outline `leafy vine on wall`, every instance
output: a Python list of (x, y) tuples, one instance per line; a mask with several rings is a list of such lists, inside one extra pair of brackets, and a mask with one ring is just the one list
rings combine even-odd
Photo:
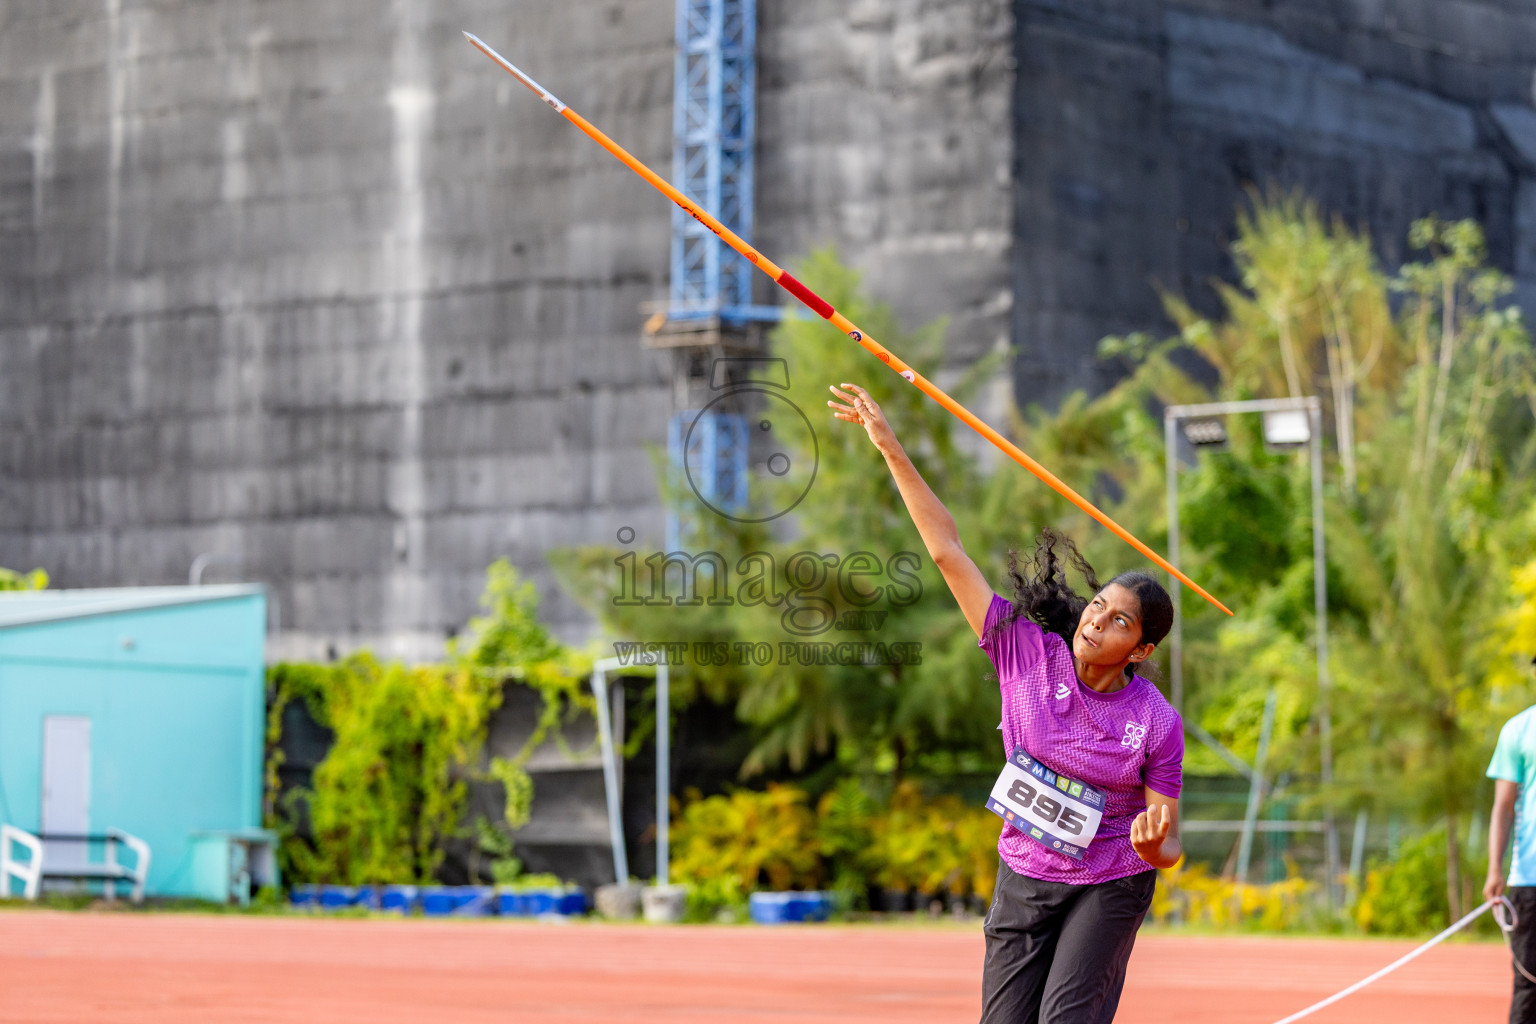
[[(443, 861), (449, 839), (467, 838), (502, 865), (512, 862), (510, 834), (529, 820), (534, 788), (524, 766), (534, 750), (560, 728), (561, 718), (592, 707), (584, 685), (591, 668), (591, 656), (564, 649), (537, 620), (537, 592), (504, 559), (490, 566), (481, 603), (486, 613), (471, 620), (464, 639), (450, 643), (445, 663), (408, 666), (361, 651), (333, 664), (278, 664), (269, 670), (267, 824), (280, 835), (282, 866), (288, 879), (355, 884), (431, 882)], [(280, 790), (284, 710), (295, 699), (302, 701), (316, 723), (330, 730), (335, 739), (307, 787)], [(508, 685), (525, 685), (539, 692), (541, 709), (534, 733), (513, 758), (493, 758), (481, 768), (488, 723)], [(500, 780), (506, 792), (504, 822), (464, 822), (470, 780)], [(299, 825), (307, 808), (307, 836)]]

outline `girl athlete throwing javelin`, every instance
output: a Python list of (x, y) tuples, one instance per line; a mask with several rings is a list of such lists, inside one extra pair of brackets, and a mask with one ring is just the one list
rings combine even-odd
[[(1145, 574), (1126, 572), (1102, 587), (1071, 541), (1045, 530), (1029, 564), (1021, 568), (1011, 552), (1008, 570), (1014, 601), (997, 596), (962, 546), (953, 518), (914, 467), (877, 405), (863, 388), (845, 382), (828, 403), (837, 419), (860, 424), (885, 459), (919, 534), (997, 672), (1001, 693), (1004, 758), (1037, 770), (1033, 778), (1020, 773), (1012, 791), (1049, 817), (1037, 827), (1021, 815), (1001, 829), (999, 875), (985, 923), (982, 1024), (1101, 1024), (1114, 1018), (1136, 932), (1151, 903), (1157, 868), (1175, 865), (1182, 853), (1175, 831), (1182, 778), (1183, 734), (1180, 717), (1150, 682), (1134, 673), (1172, 626), (1172, 602), (1160, 583)], [(1084, 600), (1067, 585), (1063, 557), (1084, 574), (1096, 593)], [(1067, 808), (1067, 790), (1087, 801)]]

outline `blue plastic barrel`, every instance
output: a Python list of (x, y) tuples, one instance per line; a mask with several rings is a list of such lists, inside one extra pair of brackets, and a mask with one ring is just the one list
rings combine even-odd
[(787, 914), (791, 894), (780, 892), (753, 892), (749, 898), (749, 915), (755, 923), (767, 925), (784, 924), (789, 920)]
[(491, 886), (458, 886), (454, 888), (452, 915), (457, 916), (484, 916), (492, 913), (494, 908), (495, 889)]
[(388, 885), (380, 887), (378, 903), (378, 908), (383, 911), (405, 914), (409, 914), (417, 902), (418, 894), (417, 886), (403, 885)]
[(761, 924), (778, 924), (825, 921), (830, 913), (832, 903), (828, 893), (820, 891), (788, 891), (784, 892), (760, 892), (751, 894), (749, 898), (749, 910), (752, 921)]
[(419, 892), (420, 905), (425, 916), (447, 916), (453, 913), (455, 905), (454, 887), (440, 886), (422, 887)]
[(493, 903), (497, 912), (502, 916), (526, 917), (547, 915), (578, 916), (585, 914), (589, 907), (587, 895), (579, 886), (529, 889), (525, 890), (499, 889), (494, 893)]
[(316, 908), (319, 904), (319, 886), (314, 884), (300, 884), (291, 886), (289, 900), (291, 905), (297, 907)]
[(827, 893), (820, 891), (791, 892), (786, 903), (786, 920), (794, 922), (817, 922), (826, 920), (830, 912), (830, 899)]
[(351, 886), (329, 885), (320, 885), (319, 890), (319, 904), (323, 909), (330, 910), (352, 907), (357, 899), (357, 889)]
[(525, 916), (526, 912), (523, 907), (521, 898), (522, 894), (508, 889), (498, 889), (496, 896), (496, 912), (502, 916)]
[(585, 914), (588, 909), (587, 899), (585, 891), (579, 888), (574, 888), (561, 893), (556, 902), (555, 912), (562, 915), (571, 916), (579, 916)]
[(555, 913), (558, 900), (563, 893), (563, 889), (549, 888), (527, 890), (522, 894), (526, 897), (527, 914), (537, 916)]

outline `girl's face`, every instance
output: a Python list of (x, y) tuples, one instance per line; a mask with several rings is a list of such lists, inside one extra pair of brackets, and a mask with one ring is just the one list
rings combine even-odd
[(1082, 613), (1072, 644), (1074, 657), (1084, 665), (1111, 666), (1144, 660), (1156, 645), (1141, 643), (1140, 603), (1133, 592), (1117, 584), (1111, 584), (1094, 596)]

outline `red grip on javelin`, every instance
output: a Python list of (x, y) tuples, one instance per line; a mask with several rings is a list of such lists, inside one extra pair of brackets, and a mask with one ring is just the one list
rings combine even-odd
[(784, 271), (777, 280), (778, 283), (824, 319), (829, 319), (835, 311), (831, 305), (792, 276), (788, 271)]

